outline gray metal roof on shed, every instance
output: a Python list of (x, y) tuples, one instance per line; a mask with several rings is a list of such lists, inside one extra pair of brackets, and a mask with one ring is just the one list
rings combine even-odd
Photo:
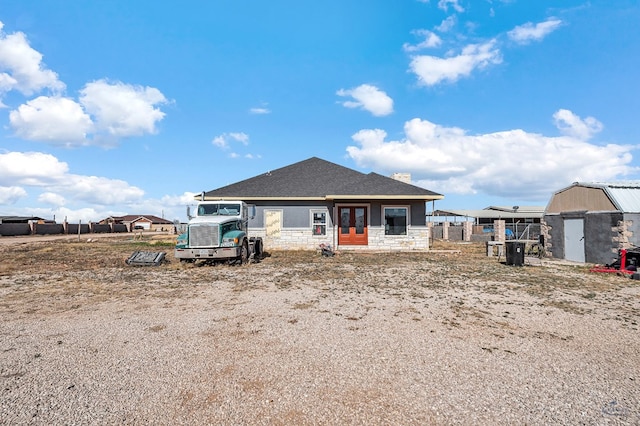
[(618, 182), (576, 182), (568, 187), (555, 193), (559, 193), (575, 186), (580, 186), (601, 189), (604, 191), (611, 201), (619, 211), (629, 213), (636, 213), (640, 212), (640, 181), (620, 181)]
[(542, 218), (544, 213), (544, 207), (540, 206), (527, 206), (527, 208), (514, 210), (503, 207), (491, 206), (487, 208), (479, 210), (472, 210), (466, 209), (462, 210), (458, 209), (449, 210), (441, 209), (436, 211), (436, 216), (456, 216), (480, 219), (489, 219), (493, 218), (498, 219), (519, 219)]
[(259, 200), (306, 199), (310, 200), (347, 198), (352, 199), (411, 199), (430, 200), (444, 198), (441, 194), (374, 173), (365, 174), (357, 171), (316, 157), (308, 159), (232, 184), (205, 193), (205, 199), (210, 200), (225, 199)]
[(0, 216), (0, 223), (26, 223), (30, 221), (37, 221), (44, 220), (43, 218), (32, 216)]

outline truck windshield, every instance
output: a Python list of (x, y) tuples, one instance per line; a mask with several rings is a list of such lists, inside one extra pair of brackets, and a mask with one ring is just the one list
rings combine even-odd
[(240, 211), (240, 206), (237, 204), (203, 204), (198, 207), (198, 216), (237, 216)]

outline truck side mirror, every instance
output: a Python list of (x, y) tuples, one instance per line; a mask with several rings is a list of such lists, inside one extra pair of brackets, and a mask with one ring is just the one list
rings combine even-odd
[(187, 216), (190, 221), (192, 219), (190, 206), (187, 206)]
[(249, 211), (249, 219), (254, 219), (256, 215), (256, 206), (254, 205), (249, 206), (250, 210)]

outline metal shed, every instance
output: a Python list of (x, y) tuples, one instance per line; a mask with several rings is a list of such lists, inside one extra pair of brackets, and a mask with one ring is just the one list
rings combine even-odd
[(620, 181), (622, 182), (599, 183), (577, 182), (554, 193), (545, 210), (544, 220), (547, 225), (547, 250), (551, 251), (553, 257), (579, 262), (598, 263), (608, 263), (618, 256), (618, 249), (640, 246), (640, 181)]

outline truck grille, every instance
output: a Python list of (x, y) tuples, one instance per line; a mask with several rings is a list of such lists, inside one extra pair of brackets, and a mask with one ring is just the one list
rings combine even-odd
[(191, 248), (206, 247), (219, 247), (219, 225), (201, 224), (194, 224), (189, 226), (189, 245)]

